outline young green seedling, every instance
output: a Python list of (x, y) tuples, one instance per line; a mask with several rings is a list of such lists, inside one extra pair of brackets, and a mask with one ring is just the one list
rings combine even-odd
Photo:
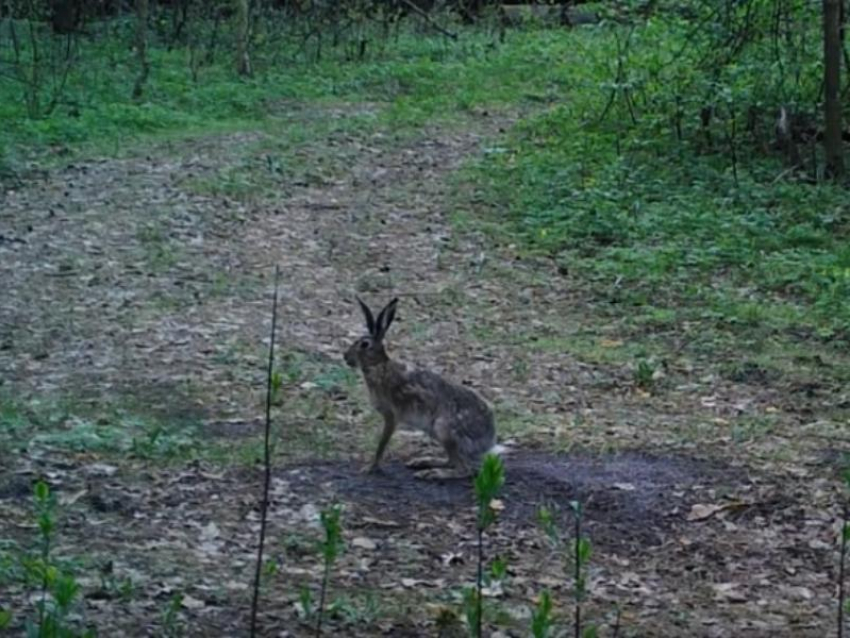
[[(845, 503), (840, 539), (840, 550), (838, 584), (838, 601), (837, 634), (838, 638), (843, 638), (844, 634), (844, 614), (848, 607), (845, 594), (845, 574), (847, 547), (850, 540), (850, 509)], [(842, 476), (846, 488), (850, 488), (850, 469), (845, 469)]]
[(11, 610), (0, 609), (0, 630), (8, 628), (11, 624), (13, 617)]
[[(39, 538), (39, 551), (36, 557), (21, 557), (26, 582), (39, 584), (41, 591), (37, 605), (38, 617), (36, 623), (29, 619), (25, 621), (26, 635), (40, 638), (88, 636), (94, 636), (93, 632), (89, 630), (80, 635), (67, 625), (66, 620), (80, 592), (80, 587), (72, 574), (66, 573), (54, 562), (52, 555), (56, 525), (55, 514), (55, 499), (45, 481), (38, 481), (34, 488), (34, 502)], [(12, 617), (11, 612), (0, 612), (0, 628), (11, 623)]]
[(464, 591), (464, 609), (471, 635), (476, 638), (480, 638), (482, 634), (482, 599), (484, 560), (483, 537), (485, 531), (495, 520), (497, 511), (494, 506), (494, 502), (504, 483), (504, 468), (500, 456), (489, 454), (484, 457), (482, 465), (474, 481), (474, 489), (478, 513), (477, 530), (477, 574), (475, 591), (469, 588)]
[(280, 268), (276, 265), (274, 277), (274, 288), (268, 358), (265, 413), (264, 432), (264, 445), (263, 466), (264, 472), (262, 498), (260, 504), (260, 530), (252, 593), (250, 628), (250, 634), (252, 638), (256, 635), (261, 580), (264, 563), (264, 546), (266, 533), (271, 479), (271, 463), (272, 451), (271, 428), (271, 412), (272, 404), (276, 396), (280, 394), (283, 382), (281, 376), (274, 371), (275, 351), (275, 343), (280, 275)]
[(536, 607), (532, 612), (532, 634), (534, 638), (548, 638), (552, 624), (552, 603), (551, 596), (548, 590), (544, 590), (540, 596)]
[(562, 552), (566, 571), (572, 574), (573, 585), (574, 617), (573, 625), (575, 638), (595, 638), (598, 632), (595, 625), (589, 625), (583, 628), (582, 605), (587, 595), (587, 576), (586, 569), (592, 553), (592, 547), (589, 539), (582, 536), (583, 507), (579, 501), (571, 501), (570, 505), (574, 515), (574, 538), (571, 544), (564, 543), (557, 527), (555, 517), (551, 510), (542, 506), (538, 511), (538, 522), (557, 551)]
[(182, 608), (184, 597), (183, 593), (179, 592), (174, 592), (168, 602), (162, 613), (163, 635), (169, 638), (178, 638), (184, 635), (184, 626), (180, 619), (180, 612)]
[(316, 637), (320, 636), (321, 632), (326, 598), (331, 568), (340, 554), (343, 548), (341, 521), (341, 508), (338, 504), (321, 511), (321, 522), (324, 533), (324, 538), (319, 545), (324, 564), (324, 570), (320, 593), (320, 598), (317, 612)]

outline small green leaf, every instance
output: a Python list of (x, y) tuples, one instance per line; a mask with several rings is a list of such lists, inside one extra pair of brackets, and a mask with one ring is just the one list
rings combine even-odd
[(560, 541), (559, 535), (554, 514), (550, 509), (545, 506), (541, 506), (538, 510), (537, 515), (538, 524), (540, 525), (552, 544), (557, 546)]
[(474, 488), (479, 510), (479, 527), (483, 529), (489, 526), (495, 519), (495, 513), (490, 506), (504, 483), (504, 467), (500, 457), (489, 453), (484, 459), (480, 469), (474, 480)]
[(73, 576), (69, 575), (59, 575), (56, 580), (55, 584), (53, 588), (53, 593), (57, 603), (60, 608), (66, 610), (70, 607), (77, 595), (80, 588)]
[(333, 563), (341, 551), (343, 543), (342, 541), (341, 508), (339, 505), (333, 505), (322, 511), (320, 515), (321, 522), (326, 536), (321, 544), (321, 549), (324, 559), (327, 563)]
[(594, 625), (590, 625), (585, 627), (582, 633), (582, 638), (598, 638), (598, 628)]
[(54, 528), (52, 517), (50, 516), (49, 512), (45, 512), (38, 517), (38, 525), (41, 533), (43, 537), (49, 537), (51, 534)]
[(582, 538), (577, 541), (577, 553), (579, 562), (581, 566), (586, 565), (590, 558), (592, 551), (591, 543), (587, 538)]
[(472, 587), (466, 587), (463, 591), (463, 608), (468, 627), (473, 628), (477, 627), (478, 623), (478, 596), (476, 588)]
[(537, 513), (537, 518), (538, 522), (544, 529), (553, 524), (553, 515), (551, 511), (548, 507), (544, 506), (539, 506)]
[(36, 500), (43, 503), (47, 500), (50, 494), (50, 490), (48, 485), (43, 480), (39, 480), (36, 484), (34, 488), (34, 493)]
[(850, 542), (850, 522), (845, 522), (842, 529), (843, 540), (846, 542)]
[(299, 600), (304, 616), (308, 618), (313, 615), (313, 603), (311, 591), (306, 587), (301, 587), (299, 594)]
[(43, 574), (44, 582), (47, 586), (47, 587), (52, 589), (54, 585), (57, 581), (60, 575), (59, 571), (56, 567), (52, 565), (48, 565)]
[(4, 629), (8, 628), (11, 624), (13, 616), (11, 610), (0, 609), (0, 629)]
[(547, 638), (551, 627), (552, 621), (551, 613), (552, 607), (551, 595), (546, 589), (540, 595), (537, 606), (532, 612), (532, 634), (534, 638)]
[(586, 584), (586, 577), (583, 573), (574, 579), (575, 595), (578, 600), (582, 600), (587, 591)]
[(492, 561), (491, 568), (491, 575), (493, 579), (497, 580), (501, 580), (505, 577), (507, 568), (507, 560), (503, 557), (499, 556)]
[(276, 370), (272, 375), (271, 382), (272, 396), (273, 398), (277, 397), (282, 387), (283, 383), (283, 377), (281, 373)]

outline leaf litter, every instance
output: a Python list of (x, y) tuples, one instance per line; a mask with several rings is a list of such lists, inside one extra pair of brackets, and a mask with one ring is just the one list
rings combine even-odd
[[(315, 587), (322, 572), (314, 550), (321, 507), (341, 501), (348, 545), (332, 581), (332, 595), (346, 596), (360, 609), (371, 594), (379, 601), (376, 614), (336, 614), (329, 622), (340, 632), (359, 635), (435, 635), (437, 616), (474, 577), (474, 513), (470, 490), (463, 482), (418, 482), (399, 460), (424, 444), (419, 438), (398, 436), (383, 474), (365, 477), (357, 472), (372, 444), (374, 418), (357, 383), (339, 370), (343, 343), (360, 330), (352, 292), (381, 298), (404, 295), (391, 347), (404, 359), (421, 363), (475, 387), (494, 404), (517, 449), (506, 458), (507, 480), (497, 526), (488, 537), (488, 555), (506, 557), (510, 573), (492, 590), (515, 623), (501, 632), (518, 636), (542, 587), (554, 592), (560, 614), (569, 614), (570, 582), (533, 521), (536, 505), (583, 500), (592, 544), (589, 616), (608, 619), (614, 604), (622, 610), (621, 625), (637, 636), (823, 636), (832, 626), (836, 528), (841, 502), (834, 479), (836, 443), (841, 423), (810, 418), (783, 399), (783, 389), (767, 377), (749, 384), (721, 378), (680, 353), (652, 393), (635, 387), (625, 365), (587, 362), (564, 348), (541, 347), (528, 338), (594, 331), (603, 350), (620, 350), (629, 336), (597, 322), (581, 282), (569, 281), (544, 259), (523, 257), (513, 245), (493, 245), (479, 233), (458, 233), (450, 223), (450, 176), (507, 122), (478, 117), (463, 130), (431, 128), (401, 139), (385, 131), (335, 134), (302, 153), (304, 163), (335, 151), (349, 158), (345, 168), (248, 199), (196, 189), (197, 180), (215, 180), (270, 140), (262, 132), (212, 136), (118, 158), (76, 162), (2, 194), (0, 234), (16, 240), (0, 242), (0, 366), (4, 396), (72, 395), (84, 405), (137, 405), (170, 419), (196, 421), (207, 438), (235, 445), (260, 435), (271, 265), (284, 269), (282, 345), (290, 378), (275, 416), (280, 431), (270, 514), (269, 557), (280, 568), (266, 577), (262, 606), (263, 635), (309, 635), (298, 614), (299, 587)], [(85, 616), (106, 635), (154, 633), (173, 594), (182, 593), (181, 616), (192, 635), (234, 635), (245, 629), (258, 523), (259, 473), (253, 462), (219, 465), (202, 458), (162, 464), (127, 455), (34, 444), (16, 452), (0, 473), (1, 537), (24, 545), (32, 535), (28, 485), (41, 475), (50, 481), (63, 503), (59, 549), (131, 583), (127, 599), (86, 576)], [(768, 416), (772, 429), (762, 436), (739, 436), (737, 422)], [(307, 436), (304, 452), (287, 448), (287, 435)], [(11, 587), (7, 599), (25, 605), (22, 590)], [(324, 445), (331, 459), (316, 460)]]

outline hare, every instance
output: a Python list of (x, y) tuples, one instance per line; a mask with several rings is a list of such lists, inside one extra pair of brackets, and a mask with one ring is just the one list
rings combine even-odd
[(374, 458), (365, 471), (377, 472), (386, 448), (397, 426), (424, 431), (444, 447), (448, 461), (426, 459), (413, 462), (408, 466), (421, 470), (415, 474), (419, 478), (459, 478), (468, 476), (477, 469), (484, 454), (489, 452), (500, 453), (502, 447), (496, 445), (493, 413), (483, 399), (470, 389), (450, 382), (427, 370), (413, 370), (390, 358), (384, 346), (384, 338), (395, 316), (398, 299), (392, 299), (375, 319), (369, 307), (357, 296), (358, 302), (365, 318), (368, 334), (354, 341), (344, 354), (344, 360), (350, 366), (361, 370), (374, 408), (383, 416), (384, 424)]

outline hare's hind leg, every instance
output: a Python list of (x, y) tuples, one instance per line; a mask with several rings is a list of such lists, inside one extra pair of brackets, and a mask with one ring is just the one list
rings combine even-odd
[(448, 459), (439, 466), (434, 467), (416, 472), (415, 477), (423, 479), (444, 479), (465, 478), (471, 476), (472, 472), (469, 464), (461, 452), (461, 448), (455, 434), (446, 423), (437, 422), (435, 429), (436, 436), (445, 449)]

